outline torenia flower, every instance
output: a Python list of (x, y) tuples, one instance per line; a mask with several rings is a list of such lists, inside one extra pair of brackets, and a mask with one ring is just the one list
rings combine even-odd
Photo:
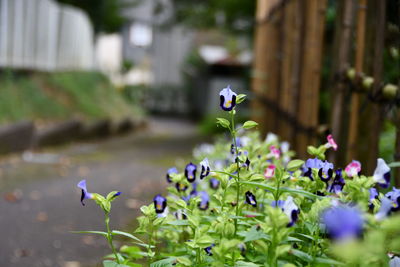
[(338, 146), (333, 138), (331, 134), (330, 133), (327, 137), (327, 141), (328, 141), (325, 145), (326, 148), (332, 148), (336, 151), (338, 147)]
[(176, 167), (171, 167), (173, 168), (168, 169), (166, 176), (166, 179), (168, 183), (171, 183), (172, 182), (171, 177), (170, 175), (173, 174), (178, 174), (178, 171)]
[(256, 197), (249, 191), (248, 190), (245, 194), (246, 199), (246, 203), (254, 207), (258, 206), (257, 205)]
[(210, 188), (214, 189), (218, 189), (220, 183), (219, 180), (215, 179), (216, 178), (212, 178), (209, 180), (210, 186)]
[(354, 160), (346, 166), (345, 171), (348, 177), (353, 177), (357, 175), (361, 170), (361, 163), (358, 161)]
[(186, 165), (185, 172), (185, 176), (190, 183), (194, 182), (196, 177), (196, 172), (197, 168), (194, 164), (190, 162), (190, 163)]
[(199, 209), (203, 210), (207, 210), (209, 206), (209, 196), (207, 192), (206, 191), (202, 191), (201, 190), (200, 195), (201, 200), (199, 204)]
[(270, 178), (274, 177), (276, 166), (273, 164), (270, 165), (266, 168), (264, 172), (264, 176), (266, 179), (270, 179)]
[(363, 229), (363, 225), (364, 221), (361, 212), (357, 208), (343, 205), (340, 205), (329, 208), (323, 212), (322, 217), (322, 222), (326, 225), (326, 229), (330, 237), (335, 240), (342, 241), (355, 238), (361, 236)]
[(378, 213), (375, 214), (375, 218), (379, 221), (384, 219), (385, 218), (390, 214), (392, 207), (392, 202), (389, 198), (385, 197), (383, 197), (381, 201), (381, 206), (378, 212)]
[(182, 220), (187, 219), (187, 217), (185, 213), (181, 210), (178, 210), (173, 213), (173, 214), (177, 220)]
[(231, 90), (229, 84), (228, 87), (225, 88), (220, 91), (220, 104), (221, 108), (225, 111), (230, 111), (234, 108), (236, 104), (236, 100), (237, 94)]
[(390, 184), (390, 168), (382, 158), (378, 158), (377, 161), (377, 166), (374, 172), (373, 176), (373, 180), (379, 185), (383, 188), (387, 188)]
[(280, 157), (281, 151), (277, 148), (274, 146), (270, 146), (270, 153), (267, 155), (270, 157), (274, 157), (272, 158), (279, 159)]
[(280, 208), (286, 214), (290, 221), (287, 226), (288, 227), (289, 227), (293, 226), (298, 219), (298, 215), (300, 212), (299, 208), (298, 207), (294, 202), (292, 197), (290, 196), (289, 195), (285, 201), (283, 200), (273, 201), (271, 204), (271, 206)]
[(83, 201), (85, 199), (93, 199), (94, 197), (94, 195), (93, 194), (88, 192), (87, 189), (86, 184), (86, 180), (81, 180), (77, 185), (77, 187), (81, 189), (82, 191), (81, 197), (81, 201), (82, 205), (85, 205)]
[(208, 247), (204, 248), (205, 251), (208, 256), (212, 256), (213, 255), (211, 250), (213, 249), (211, 248), (215, 246), (215, 244), (212, 244)]
[(392, 204), (391, 211), (396, 211), (400, 210), (400, 189), (393, 187), (392, 191), (388, 192), (385, 196), (392, 201)]
[(201, 169), (200, 178), (201, 179), (202, 179), (208, 176), (210, 172), (210, 167), (209, 162), (207, 158), (206, 158), (204, 159), (200, 162)]
[(159, 217), (164, 217), (166, 216), (165, 212), (167, 207), (167, 199), (164, 197), (160, 195), (156, 195), (153, 200), (154, 202), (155, 211)]
[(177, 190), (179, 191), (177, 192), (183, 192), (187, 190), (188, 186), (186, 184), (182, 183), (176, 183), (176, 185), (175, 185)]
[(379, 198), (379, 194), (376, 188), (370, 188), (369, 191), (369, 209), (372, 210), (373, 210), (374, 206), (373, 202), (371, 202), (375, 199), (378, 199)]
[(278, 142), (278, 136), (276, 134), (269, 132), (266, 137), (265, 139), (265, 143), (269, 144), (273, 143)]
[(297, 206), (293, 200), (294, 199), (290, 196), (288, 196), (286, 200), (283, 204), (282, 207), (283, 212), (287, 215), (290, 220), (290, 221), (287, 226), (288, 227), (290, 227), (294, 225), (298, 219), (298, 215), (300, 212), (299, 208)]

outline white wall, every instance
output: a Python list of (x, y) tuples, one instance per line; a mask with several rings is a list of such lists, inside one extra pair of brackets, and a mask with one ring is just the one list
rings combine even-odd
[(24, 69), (34, 69), (47, 71), (80, 69), (81, 70), (90, 70), (94, 68), (94, 55), (93, 28), (86, 14), (79, 9), (64, 5), (58, 4), (51, 0), (0, 0), (0, 67), (8, 67)]

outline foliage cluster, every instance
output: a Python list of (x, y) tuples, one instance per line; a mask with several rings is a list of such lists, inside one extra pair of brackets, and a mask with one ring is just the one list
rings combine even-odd
[[(400, 216), (396, 214), (400, 207), (400, 190), (395, 189), (385, 194), (378, 192), (377, 187), (390, 187), (390, 169), (383, 159), (378, 159), (377, 168), (372, 176), (362, 175), (360, 162), (353, 161), (343, 170), (325, 160), (325, 152), (331, 148), (336, 150), (337, 146), (332, 136), (327, 136), (327, 142), (318, 147), (308, 146), (308, 152), (312, 158), (306, 160), (292, 159), (294, 155), (287, 142), (280, 142), (276, 135), (270, 134), (263, 140), (258, 132), (248, 130), (257, 126), (257, 122), (247, 121), (239, 126), (235, 126), (236, 105), (244, 101), (245, 95), (236, 95), (228, 86), (220, 92), (221, 107), (229, 116), (225, 118), (217, 118), (217, 124), (229, 131), (231, 139), (220, 138), (213, 144), (204, 144), (194, 149), (194, 159), (180, 172), (174, 167), (167, 170), (166, 179), (169, 184), (167, 197), (156, 195), (152, 204), (140, 207), (143, 215), (138, 218), (139, 226), (134, 232), (148, 237), (146, 242), (129, 233), (110, 230), (107, 223), (107, 232), (85, 232), (105, 235), (113, 251), (104, 262), (105, 267), (141, 266), (138, 260), (145, 258), (150, 266), (235, 266), (240, 267), (267, 266), (384, 266), (400, 261)], [(107, 222), (112, 200), (117, 196), (115, 191), (105, 197), (87, 192), (86, 187), (81, 186), (82, 181), (78, 186), (82, 189), (82, 199), (94, 199), (104, 210)], [(124, 235), (133, 242), (123, 246), (117, 251), (112, 244), (113, 235)]]

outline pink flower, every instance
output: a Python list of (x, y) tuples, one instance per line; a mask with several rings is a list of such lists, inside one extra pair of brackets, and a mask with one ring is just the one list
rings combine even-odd
[(338, 146), (333, 138), (331, 134), (330, 133), (327, 137), (328, 144), (327, 142), (325, 145), (326, 148), (331, 148), (331, 147), (336, 151), (338, 147)]
[(274, 146), (270, 146), (270, 151), (269, 156), (271, 156), (275, 158), (275, 159), (279, 159), (280, 157), (281, 151)]
[(346, 166), (345, 171), (348, 177), (353, 177), (357, 175), (361, 170), (361, 163), (358, 161), (353, 160), (353, 161)]
[(265, 169), (264, 176), (266, 179), (269, 179), (273, 177), (274, 175), (276, 166), (273, 164), (270, 165)]

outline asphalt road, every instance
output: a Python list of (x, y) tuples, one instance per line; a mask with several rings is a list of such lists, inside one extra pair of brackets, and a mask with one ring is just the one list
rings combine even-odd
[(185, 121), (169, 119), (151, 119), (147, 130), (129, 135), (91, 143), (79, 143), (59, 148), (49, 149), (31, 154), (17, 155), (1, 159), (0, 164), (0, 266), (30, 267), (57, 266), (69, 267), (97, 266), (101, 261), (101, 257), (109, 252), (106, 242), (99, 236), (74, 234), (69, 231), (78, 230), (104, 230), (102, 211), (91, 201), (86, 201), (87, 205), (83, 207), (80, 203), (80, 192), (75, 185), (82, 179), (86, 178), (89, 191), (105, 194), (113, 190), (123, 191), (121, 197), (113, 203), (111, 215), (111, 228), (129, 230), (127, 226), (132, 223), (139, 212), (139, 207), (152, 201), (153, 196), (165, 187), (165, 171), (172, 165), (184, 166), (185, 160), (189, 158), (193, 147), (202, 141), (193, 125)]

